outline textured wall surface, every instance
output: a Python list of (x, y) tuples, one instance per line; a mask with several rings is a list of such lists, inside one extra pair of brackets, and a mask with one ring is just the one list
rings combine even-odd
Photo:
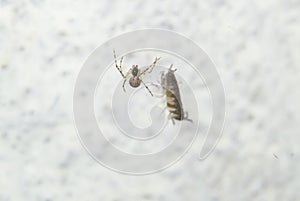
[[(300, 200), (300, 148), (299, 144), (300, 116), (300, 0), (235, 1), (231, 0), (192, 1), (168, 0), (161, 1), (79, 0), (74, 1), (26, 0), (15, 1), (0, 0), (0, 195), (0, 201), (101, 200), (121, 201), (125, 200), (170, 201), (201, 201), (224, 201), (280, 200), (293, 201)], [(226, 93), (226, 122), (223, 135), (214, 153), (204, 161), (198, 161), (196, 156), (203, 141), (203, 136), (199, 137), (190, 151), (183, 159), (165, 171), (152, 175), (136, 177), (119, 174), (102, 167), (89, 156), (79, 142), (73, 120), (72, 103), (72, 95), (77, 75), (85, 59), (96, 47), (110, 38), (121, 33), (142, 28), (163, 28), (178, 32), (194, 40), (214, 60), (223, 82)]]

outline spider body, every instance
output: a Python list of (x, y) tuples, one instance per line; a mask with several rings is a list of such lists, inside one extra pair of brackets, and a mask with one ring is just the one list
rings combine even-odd
[(132, 77), (130, 77), (129, 82), (130, 86), (136, 88), (140, 86), (142, 80), (141, 79), (139, 75), (138, 77), (138, 75), (140, 71), (138, 68), (138, 65), (133, 65), (132, 72), (131, 71)]
[(119, 66), (117, 63), (116, 54), (114, 50), (114, 57), (115, 65), (117, 69), (120, 73), (124, 79), (122, 87), (123, 87), (124, 92), (126, 91), (125, 88), (125, 84), (128, 78), (129, 78), (129, 83), (131, 87), (135, 88), (139, 87), (141, 83), (143, 84), (145, 88), (149, 91), (149, 92), (153, 97), (153, 95), (149, 88), (143, 81), (141, 77), (147, 73), (151, 73), (157, 62), (160, 58), (155, 58), (155, 61), (148, 67), (144, 70), (141, 71), (138, 67), (138, 65), (133, 65), (125, 75), (124, 74), (122, 70), (122, 65), (123, 57), (121, 57)]
[(139, 65), (133, 65), (132, 74), (132, 76), (135, 76), (133, 77), (138, 76), (139, 71), (138, 66)]

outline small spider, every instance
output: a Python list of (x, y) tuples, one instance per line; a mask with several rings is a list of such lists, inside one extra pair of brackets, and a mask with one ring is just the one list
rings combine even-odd
[(147, 68), (146, 69), (141, 71), (138, 67), (138, 65), (133, 65), (125, 75), (124, 74), (122, 70), (122, 65), (123, 57), (121, 57), (120, 61), (120, 65), (117, 64), (116, 53), (114, 49), (114, 59), (115, 65), (117, 69), (120, 73), (124, 79), (123, 85), (122, 85), (124, 92), (126, 92), (125, 88), (125, 84), (128, 78), (129, 78), (129, 82), (130, 86), (135, 88), (139, 87), (141, 83), (142, 83), (152, 96), (153, 96), (152, 92), (150, 90), (146, 84), (145, 84), (141, 78), (141, 76), (147, 73), (151, 73), (157, 62), (159, 61), (160, 57), (159, 58), (155, 58), (154, 62)]

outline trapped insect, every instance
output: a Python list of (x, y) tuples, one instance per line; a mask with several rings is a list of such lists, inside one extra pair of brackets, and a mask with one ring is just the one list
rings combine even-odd
[(166, 96), (167, 109), (169, 110), (169, 117), (172, 121), (173, 124), (175, 124), (175, 120), (182, 121), (182, 120), (186, 120), (192, 122), (194, 122), (192, 120), (188, 118), (188, 113), (184, 112), (180, 95), (180, 92), (176, 78), (174, 73), (177, 69), (172, 70), (173, 65), (173, 63), (165, 74), (164, 71), (161, 76), (161, 88), (162, 86), (164, 92), (164, 96)]
[(125, 84), (128, 78), (129, 78), (129, 82), (130, 86), (135, 88), (139, 87), (141, 83), (142, 83), (152, 96), (154, 96), (153, 95), (149, 88), (144, 82), (141, 77), (141, 76), (146, 74), (147, 73), (151, 73), (156, 64), (159, 60), (161, 58), (155, 58), (154, 62), (147, 68), (144, 70), (140, 70), (138, 67), (138, 65), (133, 65), (125, 75), (122, 70), (122, 65), (123, 57), (121, 57), (119, 66), (117, 63), (116, 54), (115, 49), (114, 52), (114, 59), (115, 65), (117, 69), (120, 73), (124, 79), (123, 85), (122, 85), (124, 92), (126, 91), (125, 88)]

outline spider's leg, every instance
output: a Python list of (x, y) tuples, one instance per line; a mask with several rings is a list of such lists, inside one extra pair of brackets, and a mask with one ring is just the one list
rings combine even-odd
[(122, 56), (120, 63), (120, 66), (118, 66), (116, 57), (116, 53), (114, 49), (113, 53), (114, 51), (114, 62), (117, 69), (119, 71), (123, 78), (125, 78), (125, 77), (122, 71), (122, 66), (121, 66), (123, 58)]
[(124, 77), (124, 80), (122, 86), (124, 92), (126, 92), (125, 88), (125, 84), (129, 76), (132, 72), (132, 68), (130, 69), (129, 70)]
[(141, 81), (145, 87), (149, 92), (151, 95), (152, 96), (154, 95), (152, 93), (146, 84), (141, 80)]
[(120, 68), (122, 71), (122, 66), (123, 58), (125, 57), (122, 56), (120, 60)]
[(140, 73), (140, 75), (141, 75), (145, 74), (148, 70), (150, 71), (147, 73), (151, 73), (156, 64), (160, 59), (160, 57), (158, 58), (156, 57), (154, 62), (147, 68)]
[(150, 69), (148, 73), (151, 73), (154, 68), (156, 64), (161, 58), (161, 57), (158, 58), (156, 57), (154, 62), (150, 65), (149, 69)]
[(125, 84), (127, 80), (127, 78), (125, 78), (122, 85), (123, 91), (126, 92), (125, 88)]

